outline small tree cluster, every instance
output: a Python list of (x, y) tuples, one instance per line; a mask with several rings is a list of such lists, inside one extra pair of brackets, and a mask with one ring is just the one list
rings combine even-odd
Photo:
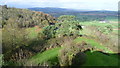
[[(43, 28), (44, 29), (43, 32), (48, 38), (53, 38), (53, 37), (63, 37), (63, 36), (79, 36), (80, 35), (80, 31), (82, 30), (82, 28), (80, 24), (78, 21), (73, 20), (74, 16), (69, 16), (69, 15), (66, 15), (66, 16), (61, 16), (60, 18), (58, 18), (60, 20), (61, 19), (62, 22), (57, 23), (55, 25), (47, 26)], [(62, 21), (64, 19), (64, 21)], [(70, 17), (70, 18), (69, 18)], [(68, 20), (69, 19), (69, 20)]]
[[(76, 44), (72, 42), (71, 44), (70, 40), (69, 42), (66, 42), (65, 46), (64, 44), (65, 48), (64, 47), (61, 51), (60, 49), (59, 58), (60, 66), (68, 66), (77, 65), (78, 66), (85, 63), (86, 61), (86, 56), (83, 52), (87, 50), (88, 49), (90, 48), (86, 48), (84, 47), (86, 44), (84, 42), (80, 44)], [(77, 59), (79, 60), (76, 60)], [(77, 63), (77, 64), (76, 65), (76, 63)]]
[(28, 27), (32, 27), (36, 25), (39, 25), (39, 27), (43, 27), (49, 25), (51, 23), (56, 23), (56, 22), (55, 18), (47, 14), (45, 14), (41, 12), (39, 12), (31, 11), (27, 9), (23, 9), (11, 8), (7, 8), (3, 6), (0, 6), (0, 8), (2, 8), (0, 15), (1, 18), (2, 16), (2, 22), (0, 22), (0, 25), (1, 23), (2, 27), (5, 27), (3, 26), (9, 23), (8, 19), (9, 21), (9, 17), (10, 18), (14, 19), (14, 22), (12, 23), (17, 23), (15, 22), (19, 23), (17, 25), (22, 28), (25, 27), (23, 28)]
[(12, 20), (8, 22), (10, 23), (5, 26), (4, 27), (2, 30), (2, 44), (3, 48), (4, 58), (8, 57), (6, 58), (11, 57), (8, 55), (12, 53), (11, 52), (18, 48), (23, 46), (27, 46), (28, 42), (28, 37), (26, 32), (25, 29), (22, 29), (17, 26), (17, 24), (13, 23)]

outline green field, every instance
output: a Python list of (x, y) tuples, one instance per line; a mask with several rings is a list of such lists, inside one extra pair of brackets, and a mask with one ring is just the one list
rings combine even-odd
[[(110, 50), (105, 47), (98, 42), (95, 41), (91, 39), (82, 38), (78, 38), (74, 40), (76, 41), (75, 42), (79, 43), (83, 41), (84, 41), (99, 49), (103, 49), (106, 53), (109, 53), (109, 55), (104, 54), (100, 52), (94, 51), (89, 51), (85, 52), (87, 56), (87, 60), (85, 64), (82, 65), (85, 66), (117, 66), (118, 64), (118, 59), (119, 61), (118, 56), (119, 55), (114, 55), (114, 53)], [(38, 54), (30, 58), (28, 62), (27, 61), (28, 64), (31, 63), (35, 65), (42, 63), (47, 62), (51, 65), (52, 65), (56, 63), (57, 64), (59, 62), (57, 56), (58, 58), (59, 50), (61, 49), (59, 46), (58, 48), (54, 48), (46, 51), (42, 53), (38, 53)]]
[(34, 27), (32, 28), (27, 28), (26, 30), (28, 33), (28, 37), (34, 39), (32, 38), (36, 38), (38, 36), (38, 32), (36, 32), (36, 29), (38, 28)]
[[(94, 39), (82, 37), (79, 37), (75, 39), (74, 42), (77, 43), (81, 43), (83, 41), (92, 46), (96, 48), (96, 50), (90, 51), (85, 52), (86, 56), (87, 56), (87, 60), (85, 64), (81, 65), (84, 66), (117, 66), (118, 64), (118, 55), (115, 55), (114, 52), (105, 46), (101, 42), (97, 41)], [(59, 50), (63, 48), (59, 47), (56, 47), (58, 48), (53, 48), (45, 51), (41, 53), (38, 53), (28, 59), (28, 61), (24, 64), (27, 66), (29, 66), (31, 63), (33, 66), (42, 65), (45, 63), (51, 66), (53, 66), (59, 64), (58, 53), (59, 55)], [(95, 23), (89, 22), (85, 22), (80, 24), (87, 26), (91, 26), (96, 25), (94, 26), (104, 27), (108, 25), (110, 25), (115, 29), (119, 26), (115, 23), (109, 24), (111, 23)], [(36, 32), (37, 28), (35, 27), (31, 28), (27, 28), (26, 30), (28, 33), (28, 37), (32, 39), (37, 38), (39, 32)], [(92, 35), (92, 31), (90, 34), (90, 30), (89, 30), (85, 28), (83, 29), (85, 30), (81, 31), (81, 34)], [(116, 29), (115, 31), (114, 29), (113, 34), (112, 34), (111, 35), (111, 36), (116, 37), (116, 35), (114, 35), (114, 34), (118, 34)], [(100, 52), (97, 51), (102, 50), (102, 52), (108, 53), (109, 55), (104, 54)]]
[[(42, 53), (38, 53), (38, 54), (30, 58), (26, 64), (27, 66), (27, 64), (32, 63), (34, 65), (38, 65), (38, 64), (46, 62), (50, 60), (52, 61), (59, 61), (54, 58), (57, 58), (57, 56), (59, 52), (59, 50), (62, 48), (59, 47), (57, 48), (53, 48), (55, 49), (48, 50)], [(53, 63), (55, 62), (51, 62)], [(29, 66), (30, 65), (28, 65), (28, 66)]]
[(87, 57), (87, 61), (84, 65), (83, 63), (83, 66), (118, 66), (118, 64), (120, 60), (119, 58), (118, 60), (118, 55), (111, 54), (107, 55), (103, 54), (99, 52), (91, 52), (93, 53), (89, 52), (86, 52)]
[[(74, 42), (79, 43), (83, 41), (92, 46), (96, 48), (97, 49), (92, 51), (88, 51), (86, 52), (87, 58), (87, 60), (85, 64), (82, 65), (85, 66), (117, 66), (118, 64), (118, 59), (119, 61), (118, 56), (119, 55), (115, 55), (114, 52), (105, 46), (100, 42), (93, 39), (83, 37), (79, 37), (75, 39)], [(41, 53), (39, 53), (34, 56), (30, 58), (29, 59), (26, 64), (27, 65), (31, 64), (35, 65), (42, 64), (47, 62), (47, 64), (51, 65), (51, 66), (59, 63), (58, 58), (59, 51), (61, 48), (59, 47), (58, 48), (54, 48), (43, 52)], [(93, 22), (95, 23), (91, 22), (85, 22), (80, 24), (83, 24), (81, 25), (88, 26), (93, 26), (93, 25), (98, 27), (102, 27), (101, 28), (106, 26), (109, 25), (110, 25), (114, 28), (112, 29), (117, 29), (118, 25), (117, 23), (99, 23)], [(32, 38), (33, 38), (37, 37), (37, 33), (35, 32), (36, 28), (35, 27), (33, 28), (26, 29), (30, 32), (29, 36)], [(85, 28), (83, 29), (85, 30), (81, 31), (82, 34), (86, 34), (89, 35), (91, 34), (87, 33), (91, 31)], [(114, 34), (118, 34), (117, 31), (117, 30), (113, 30), (113, 34), (112, 33), (111, 36), (115, 37), (118, 35), (114, 35)], [(97, 51), (102, 50), (102, 52), (108, 53), (109, 55), (104, 54), (100, 52)]]
[(114, 28), (118, 28), (118, 23), (116, 22), (115, 24), (114, 21), (111, 21), (111, 23), (101, 23), (98, 21), (92, 21), (90, 22), (81, 22), (81, 25), (90, 26), (92, 25), (97, 26), (104, 27), (108, 25), (110, 25)]
[[(85, 64), (82, 65), (85, 66), (118, 66), (118, 60), (119, 62), (118, 55), (111, 55), (113, 54), (109, 55), (106, 55), (99, 52), (93, 51), (95, 52), (88, 51), (87, 53), (86, 51), (87, 59), (87, 60)], [(33, 63), (35, 65), (40, 63), (44, 63), (44, 62), (48, 61), (50, 65), (57, 63), (58, 63), (58, 57), (57, 59), (60, 48), (53, 48), (55, 49), (48, 50), (42, 53), (36, 55), (31, 58), (30, 59), (27, 63)]]
[(109, 48), (103, 47), (105, 46), (100, 43), (94, 40), (85, 38), (80, 37), (80, 38), (75, 39), (75, 42), (79, 43), (83, 41), (84, 41), (91, 45), (92, 46), (96, 47), (97, 49), (101, 49), (105, 52), (108, 53), (112, 53), (114, 52), (108, 49)]

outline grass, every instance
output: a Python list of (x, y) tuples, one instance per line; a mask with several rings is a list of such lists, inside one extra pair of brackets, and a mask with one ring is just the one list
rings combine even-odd
[(84, 41), (92, 46), (93, 46), (99, 49), (105, 50), (105, 52), (110, 53), (114, 53), (112, 51), (107, 48), (103, 45), (96, 41), (91, 39), (80, 37), (76, 39), (75, 38), (75, 42), (79, 43), (83, 41)]
[(37, 37), (39, 32), (40, 31), (35, 31), (39, 28), (33, 27), (31, 28), (27, 28), (26, 30), (28, 33), (28, 37), (32, 39)]
[[(119, 60), (115, 57), (117, 57), (117, 55), (114, 55), (110, 54), (112, 55), (107, 55), (99, 52), (93, 51), (95, 52), (88, 51), (90, 52), (86, 52), (87, 58), (87, 62), (82, 66), (117, 66), (117, 62)], [(59, 62), (57, 58), (58, 56), (59, 50), (62, 48), (60, 47), (56, 48), (55, 48), (42, 52), (44, 53), (39, 53), (36, 55), (30, 58), (26, 64), (27, 64), (27, 65), (32, 63), (34, 67), (35, 64), (36, 65), (41, 64), (45, 62), (49, 62), (54, 65), (55, 62)], [(77, 38), (76, 37), (75, 42), (79, 42), (78, 43), (82, 41), (84, 41), (92, 45), (93, 46), (97, 47), (95, 48), (103, 49), (107, 52), (109, 53), (113, 53), (113, 52), (102, 45), (94, 40), (80, 37), (81, 38)]]
[[(109, 34), (108, 31), (106, 29), (105, 32), (102, 33), (107, 34), (111, 35), (109, 36), (117, 36), (118, 34), (118, 29), (117, 31), (118, 27), (118, 23), (100, 23), (97, 21), (95, 22), (87, 22), (81, 23), (81, 25), (88, 26), (92, 26), (93, 25), (100, 28), (101, 29), (108, 25), (111, 25), (113, 29), (113, 31)], [(85, 27), (87, 28), (84, 28), (81, 32), (81, 34), (91, 36), (95, 35), (92, 33), (94, 33), (93, 30), (90, 30), (92, 29)]]
[[(99, 52), (93, 51), (94, 52), (89, 51), (91, 52), (86, 52), (87, 58), (87, 62), (82, 66), (114, 66), (112, 65), (117, 66), (117, 62), (119, 60), (115, 57), (117, 57), (116, 55), (112, 55), (112, 54), (108, 56), (108, 55), (103, 54)], [(34, 56), (33, 56), (30, 58), (29, 59), (26, 63), (25, 65), (31, 66), (29, 65), (32, 64), (34, 65), (32, 66), (36, 65), (41, 64), (45, 62), (49, 62), (51, 64), (49, 65), (54, 65), (55, 63), (53, 62), (59, 62), (57, 57), (58, 57), (59, 50), (62, 48), (60, 47), (56, 48), (55, 48), (42, 52), (43, 53), (39, 53)], [(112, 53), (114, 52), (110, 50), (100, 43), (92, 39), (85, 38), (81, 37), (78, 38), (77, 39), (76, 37), (75, 42), (80, 43), (78, 42), (84, 41), (86, 42), (92, 46), (97, 47), (95, 48), (101, 49), (108, 53)], [(29, 34), (28, 36), (33, 39), (34, 38), (36, 38), (38, 34), (38, 32), (36, 32), (36, 29), (38, 28), (34, 27), (32, 28), (27, 28), (26, 31), (30, 33)], [(115, 28), (118, 26), (116, 24), (102, 23), (94, 23), (86, 22), (81, 24), (86, 25), (90, 25), (88, 26), (93, 25), (95, 25), (103, 27), (107, 25), (112, 25), (114, 29)], [(79, 59), (78, 61), (80, 61)]]
[(56, 58), (58, 55), (58, 53), (61, 48), (62, 47), (57, 47), (59, 48), (54, 48), (46, 51), (42, 53), (38, 53), (38, 54), (30, 58), (27, 63), (29, 63), (27, 64), (31, 63), (35, 65), (39, 65), (37, 64), (45, 62), (51, 59), (54, 59), (50, 61), (54, 61), (57, 60), (53, 58)]
[(99, 49), (101, 49), (106, 50), (104, 51), (110, 54), (108, 55), (95, 51), (88, 51), (86, 52), (87, 58), (87, 60), (85, 64), (82, 65), (85, 66), (118, 66), (118, 62), (119, 58), (118, 60), (118, 55), (114, 55), (113, 56), (114, 52), (105, 47), (103, 47), (105, 46), (96, 41), (91, 39), (80, 37), (76, 39), (75, 38), (75, 42), (79, 42), (78, 43), (82, 41), (84, 41), (93, 46)]
[[(88, 26), (94, 25), (95, 26), (106, 27), (104, 26), (110, 25), (114, 28), (118, 28), (118, 23), (99, 23), (99, 21), (94, 21), (96, 22), (91, 21), (93, 22), (81, 22), (80, 21), (81, 25)], [(111, 22), (112, 22), (112, 21), (111, 20)]]
[(105, 54), (98, 52), (93, 52), (87, 51), (89, 52), (86, 52), (87, 57), (87, 61), (84, 65), (83, 63), (83, 66), (118, 66), (118, 62), (120, 61), (118, 58), (118, 55), (112, 55), (114, 54), (106, 55)]
[[(96, 51), (92, 52), (90, 51), (86, 51), (88, 52), (85, 52), (87, 56), (87, 60), (85, 64), (81, 65), (84, 66), (118, 66), (118, 57), (117, 59), (118, 55), (112, 55), (114, 54), (107, 55)], [(59, 62), (57, 58), (55, 57), (58, 57), (59, 50), (61, 49), (59, 46), (58, 48), (54, 48), (50, 50), (48, 50), (42, 53), (38, 53), (38, 54), (30, 58), (30, 59), (27, 63), (31, 62), (36, 65), (37, 64), (45, 62), (45, 61), (53, 63), (55, 62)], [(79, 59), (78, 61), (80, 61)]]

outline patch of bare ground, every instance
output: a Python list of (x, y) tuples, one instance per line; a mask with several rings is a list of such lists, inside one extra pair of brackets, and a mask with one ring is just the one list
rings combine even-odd
[(35, 26), (36, 30), (34, 31), (38, 32), (42, 30), (39, 26)]
[(112, 29), (115, 30), (120, 30), (120, 29)]

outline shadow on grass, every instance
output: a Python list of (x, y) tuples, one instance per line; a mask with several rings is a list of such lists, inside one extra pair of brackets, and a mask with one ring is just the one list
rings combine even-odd
[(118, 66), (118, 64), (120, 61), (119, 57), (120, 59), (120, 54), (116, 54), (104, 53), (100, 51), (90, 52), (92, 51), (88, 50), (86, 51), (83, 53), (84, 52), (80, 53), (77, 53), (72, 60), (72, 66)]
[(44, 51), (45, 47), (45, 45), (44, 44), (48, 42), (46, 40), (38, 39), (34, 39), (30, 41), (29, 46), (27, 46), (27, 50), (28, 49), (31, 51), (36, 53)]

